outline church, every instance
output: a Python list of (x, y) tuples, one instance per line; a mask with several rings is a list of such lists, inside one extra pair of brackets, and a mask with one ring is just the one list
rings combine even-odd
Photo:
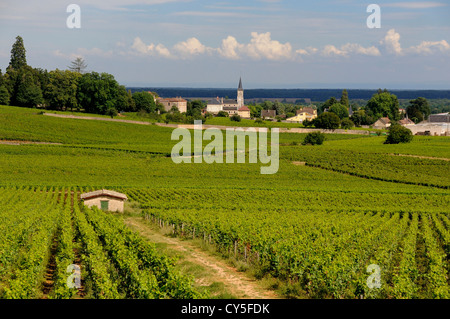
[(227, 112), (229, 116), (237, 114), (244, 118), (250, 118), (250, 111), (244, 104), (244, 92), (242, 84), (242, 79), (240, 78), (239, 84), (237, 92), (237, 98), (236, 100), (220, 98), (218, 97), (207, 104), (207, 112), (215, 115), (222, 111)]

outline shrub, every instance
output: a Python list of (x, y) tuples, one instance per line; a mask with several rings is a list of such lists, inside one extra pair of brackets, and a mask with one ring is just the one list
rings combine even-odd
[(259, 124), (263, 124), (265, 122), (260, 118), (256, 118), (255, 121), (255, 123)]
[(220, 111), (219, 113), (218, 111), (217, 117), (229, 117), (229, 114), (228, 113), (224, 111)]
[(303, 126), (306, 127), (312, 127), (314, 123), (314, 121), (312, 120), (305, 119), (302, 123)]
[(391, 144), (408, 143), (412, 141), (413, 137), (411, 130), (407, 128), (397, 124), (393, 125), (389, 128), (389, 132), (384, 144)]
[(112, 119), (113, 117), (118, 115), (118, 112), (116, 108), (112, 107), (110, 108), (108, 108), (105, 113), (105, 115), (109, 115)]
[(231, 119), (231, 121), (239, 122), (241, 121), (241, 117), (237, 114), (233, 114), (230, 119)]
[(341, 121), (341, 128), (344, 129), (350, 129), (356, 125), (350, 120), (351, 119), (346, 118)]
[(322, 145), (325, 139), (325, 134), (324, 134), (320, 132), (313, 132), (307, 134), (302, 144), (305, 145)]

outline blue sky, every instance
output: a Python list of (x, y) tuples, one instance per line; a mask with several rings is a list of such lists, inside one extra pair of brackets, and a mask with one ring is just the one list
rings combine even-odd
[[(83, 0), (68, 2), (57, 0), (3, 0), (0, 4), (0, 67), (4, 72), (9, 62), (11, 46), (18, 34), (24, 38), (29, 65), (49, 69), (65, 69), (76, 56), (82, 56), (87, 62), (89, 70), (112, 73), (120, 83), (130, 86), (236, 87), (241, 75), (246, 88), (388, 88), (393, 89), (412, 88), (450, 89), (450, 1), (394, 1), (327, 0), (305, 1), (283, 0), (221, 1), (205, 0), (109, 0), (93, 1)], [(81, 7), (81, 29), (70, 29), (66, 27), (67, 7), (72, 2)], [(371, 2), (381, 6), (381, 29), (368, 29), (366, 22), (369, 14), (366, 9)]]

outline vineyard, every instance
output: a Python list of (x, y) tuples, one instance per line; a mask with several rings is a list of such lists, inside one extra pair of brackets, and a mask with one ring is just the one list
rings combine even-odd
[[(449, 298), (448, 274), (449, 268), (450, 221), (448, 210), (448, 199), (443, 200), (442, 196), (430, 197), (414, 208), (404, 208), (410, 199), (410, 195), (396, 196), (384, 194), (377, 198), (363, 194), (345, 195), (338, 193), (311, 194), (298, 192), (294, 198), (287, 194), (278, 201), (285, 203), (282, 207), (270, 199), (275, 193), (253, 191), (241, 196), (229, 191), (218, 191), (184, 194), (176, 190), (148, 191), (128, 190), (135, 201), (143, 203), (143, 217), (172, 227), (175, 234), (189, 238), (198, 237), (215, 246), (223, 253), (250, 263), (259, 269), (261, 276), (270, 275), (288, 282), (291, 294), (322, 298)], [(370, 290), (365, 283), (369, 275), (366, 270), (371, 263), (381, 267), (382, 289)], [(395, 200), (400, 202), (384, 209), (380, 203)], [(325, 196), (328, 200), (325, 205), (320, 203)], [(177, 204), (179, 197), (183, 197), (183, 204)], [(200, 201), (202, 208), (197, 208)], [(354, 208), (348, 209), (349, 203)]]
[[(302, 146), (304, 134), (280, 133), (280, 168), (276, 175), (260, 175), (261, 164), (174, 164), (168, 155), (176, 141), (171, 141), (171, 129), (121, 123), (54, 118), (40, 115), (36, 110), (0, 106), (0, 141), (33, 141), (59, 144), (0, 145), (0, 298), (37, 298), (174, 299), (211, 297), (207, 291), (196, 289), (195, 279), (177, 269), (177, 260), (160, 253), (152, 243), (126, 226), (122, 215), (85, 207), (80, 200), (80, 193), (103, 188), (126, 193), (137, 212), (125, 211), (144, 223), (170, 231), (170, 236), (197, 242), (217, 251), (226, 259), (244, 264), (257, 279), (273, 280), (280, 296), (292, 298), (450, 298), (450, 140), (446, 137), (417, 137), (408, 145), (383, 145), (384, 137), (328, 134), (323, 146)], [(72, 278), (80, 270), (80, 287), (73, 289), (68, 286), (68, 278)], [(380, 288), (370, 288), (368, 278), (374, 274), (380, 277)], [(368, 272), (372, 264), (378, 266), (379, 273)]]
[[(82, 298), (115, 299), (119, 298), (158, 299), (165, 298), (188, 299), (205, 297), (192, 287), (191, 279), (176, 272), (173, 267), (173, 261), (166, 257), (158, 255), (153, 245), (148, 243), (109, 215), (95, 208), (91, 209), (79, 204), (77, 192), (70, 188), (62, 189), (4, 189), (0, 190), (0, 199), (4, 204), (0, 209), (1, 231), (2, 239), (0, 249), (1, 262), (0, 275), (1, 280), (0, 293), (1, 298), (45, 298), (64, 299), (76, 297)], [(68, 283), (74, 265), (81, 269), (79, 289), (73, 289)], [(45, 276), (51, 270), (52, 276)], [(54, 252), (49, 248), (54, 245)]]

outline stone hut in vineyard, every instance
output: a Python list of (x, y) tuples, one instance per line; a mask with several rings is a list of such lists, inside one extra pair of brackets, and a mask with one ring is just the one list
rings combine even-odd
[(80, 197), (84, 202), (85, 205), (89, 207), (95, 206), (104, 211), (124, 212), (124, 202), (129, 198), (124, 194), (109, 190), (101, 189), (103, 190), (99, 190), (87, 193), (82, 194)]

